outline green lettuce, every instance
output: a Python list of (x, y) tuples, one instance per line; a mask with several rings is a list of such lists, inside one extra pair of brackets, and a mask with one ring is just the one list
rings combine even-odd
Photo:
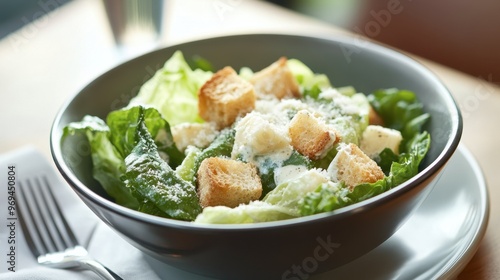
[(348, 197), (349, 189), (340, 183), (334, 183), (330, 181), (326, 183), (321, 184), (315, 191), (307, 193), (305, 197), (299, 201), (300, 215), (305, 216), (325, 212), (329, 212), (343, 207), (353, 203), (351, 199)]
[(419, 102), (414, 92), (407, 90), (402, 90), (394, 88), (388, 89), (381, 89), (368, 96), (370, 103), (376, 112), (380, 115), (384, 122), (384, 126), (392, 128), (400, 131), (403, 137), (403, 141), (401, 145), (402, 152), (411, 150), (407, 143), (411, 142), (413, 137), (422, 131), (424, 125), (431, 116), (423, 111), (423, 104)]
[[(123, 181), (131, 171), (124, 160), (136, 152), (139, 144), (144, 146), (144, 141), (138, 138), (140, 127), (144, 126), (153, 140), (155, 151), (170, 169), (182, 164), (185, 157), (183, 153), (178, 150), (173, 140), (170, 128), (170, 123), (193, 122), (203, 122), (198, 114), (197, 99), (197, 92), (200, 86), (212, 76), (211, 72), (198, 69), (192, 71), (179, 50), (165, 63), (164, 67), (157, 71), (153, 77), (142, 86), (139, 93), (130, 103), (128, 107), (111, 112), (106, 118), (106, 122), (96, 117), (87, 116), (80, 122), (73, 123), (64, 128), (64, 137), (73, 134), (80, 133), (85, 135), (89, 142), (92, 154), (93, 168), (93, 177), (101, 184), (103, 188), (118, 204), (144, 212), (161, 216), (176, 217), (180, 219), (193, 220), (195, 212), (200, 210), (198, 204), (187, 203), (188, 207), (193, 207), (191, 212), (176, 214), (171, 210), (166, 212), (165, 204), (159, 203), (152, 198), (146, 200), (134, 186), (134, 180), (129, 179), (127, 184)], [(209, 66), (206, 62), (198, 59), (195, 63)], [(153, 191), (148, 194), (153, 195)]]
[(182, 52), (176, 51), (171, 58), (167, 60), (163, 67), (156, 72), (155, 75), (142, 86), (137, 96), (132, 99), (130, 104), (135, 105), (146, 105), (155, 107), (170, 124), (174, 125), (185, 122), (203, 122), (198, 113), (198, 98), (197, 94), (198, 90), (211, 76), (212, 72), (199, 69), (192, 70), (184, 58)]
[(137, 144), (125, 159), (126, 168), (125, 181), (126, 186), (131, 189), (132, 193), (138, 200), (142, 204), (139, 210), (146, 211), (151, 214), (157, 214), (160, 210), (164, 216), (175, 219), (193, 221), (201, 211), (195, 186), (188, 182), (181, 179), (173, 169), (161, 158), (156, 145), (146, 126), (144, 121), (140, 121), (136, 130)]
[(300, 216), (300, 200), (308, 193), (317, 189), (318, 186), (328, 181), (327, 177), (316, 170), (312, 169), (305, 172), (296, 178), (287, 182), (282, 183), (264, 197), (262, 201), (288, 209), (290, 215)]
[(307, 66), (299, 60), (295, 59), (288, 59), (287, 65), (300, 86), (303, 96), (309, 96), (313, 98), (317, 98), (323, 89), (331, 87), (330, 81), (326, 75), (322, 74), (316, 74)]
[(184, 154), (178, 150), (173, 140), (169, 124), (156, 109), (152, 107), (146, 108), (142, 106), (133, 106), (110, 112), (107, 117), (107, 123), (110, 129), (110, 137), (111, 141), (124, 158), (130, 153), (137, 143), (136, 134), (139, 122), (143, 122), (154, 139), (159, 151), (164, 159), (173, 167), (180, 165), (184, 158)]
[(103, 188), (117, 203), (126, 207), (149, 213), (154, 213), (158, 215), (167, 215), (157, 209), (150, 203), (139, 200), (132, 193), (123, 180), (127, 168), (125, 160), (137, 146), (140, 139), (137, 135), (142, 125), (152, 137), (155, 150), (164, 162), (174, 167), (182, 163), (185, 155), (178, 150), (173, 141), (169, 124), (154, 107), (145, 108), (141, 106), (132, 106), (109, 113), (107, 117), (107, 123), (98, 117), (86, 116), (79, 122), (72, 123), (64, 128), (63, 140), (67, 136), (77, 133), (84, 133), (89, 142), (93, 166), (93, 177), (100, 183)]
[(110, 133), (109, 128), (103, 120), (97, 117), (91, 116), (85, 116), (82, 121), (71, 123), (64, 128), (63, 137), (63, 141), (66, 137), (80, 133), (84, 133), (89, 142), (93, 167), (93, 176), (101, 185), (108, 194), (115, 199), (115, 202), (126, 207), (136, 209), (139, 205), (138, 201), (131, 193), (120, 178), (124, 175), (126, 169), (124, 159), (110, 140)]
[(183, 161), (175, 170), (179, 177), (185, 180), (190, 182), (194, 182), (197, 170), (197, 168), (195, 168), (196, 160), (199, 156), (201, 152), (202, 151), (198, 148), (194, 146), (188, 146), (185, 152), (186, 156)]
[(293, 218), (297, 217), (289, 214), (287, 209), (280, 206), (272, 205), (268, 203), (260, 201), (253, 201), (248, 204), (243, 204), (235, 208), (231, 208), (224, 206), (205, 207), (202, 213), (198, 215), (194, 222), (204, 224), (238, 224), (253, 223), (275, 221)]
[(377, 91), (368, 97), (373, 107), (382, 118), (387, 126), (401, 131), (403, 138), (400, 148), (401, 153), (397, 155), (389, 149), (384, 149), (379, 155), (376, 161), (386, 175), (383, 179), (373, 183), (366, 183), (355, 186), (351, 191), (344, 186), (328, 187), (322, 186), (312, 192), (307, 194), (304, 199), (300, 201), (300, 210), (303, 215), (309, 215), (329, 211), (371, 198), (403, 183), (408, 180), (419, 172), (419, 165), (429, 150), (431, 141), (430, 134), (423, 130), (423, 126), (430, 117), (429, 114), (423, 112), (423, 106), (417, 99), (415, 93), (405, 90), (388, 89)]

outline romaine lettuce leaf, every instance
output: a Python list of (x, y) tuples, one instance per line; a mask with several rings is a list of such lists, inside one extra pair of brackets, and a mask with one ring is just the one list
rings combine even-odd
[(425, 131), (414, 136), (408, 144), (410, 150), (406, 153), (401, 154), (398, 161), (392, 164), (390, 172), (389, 177), (392, 177), (392, 187), (396, 186), (406, 181), (418, 173), (420, 164), (423, 159), (430, 148), (431, 138), (428, 132)]
[(110, 137), (111, 141), (124, 158), (130, 153), (137, 143), (136, 133), (140, 122), (144, 122), (148, 130), (154, 139), (162, 158), (168, 162), (170, 166), (174, 168), (182, 163), (184, 158), (184, 154), (178, 150), (173, 140), (169, 124), (155, 108), (151, 107), (145, 108), (141, 106), (132, 106), (111, 112), (107, 117), (107, 123), (110, 129)]
[(253, 223), (275, 221), (293, 218), (297, 216), (289, 215), (287, 209), (279, 206), (260, 201), (253, 201), (248, 204), (243, 204), (235, 208), (231, 208), (223, 206), (206, 207), (200, 215), (198, 215), (194, 222), (196, 223), (211, 224), (236, 224)]
[(177, 166), (175, 170), (179, 177), (186, 181), (193, 182), (196, 175), (197, 169), (195, 169), (196, 158), (198, 157), (201, 152), (202, 151), (198, 148), (194, 146), (188, 146), (185, 152), (186, 156), (181, 165)]
[(430, 117), (431, 116), (423, 111), (423, 105), (417, 98), (414, 92), (407, 90), (401, 90), (394, 88), (388, 89), (381, 89), (368, 96), (370, 103), (376, 112), (380, 115), (384, 122), (384, 126), (398, 130), (402, 133), (403, 139), (400, 147), (400, 151), (409, 151), (410, 147), (406, 145), (415, 135), (422, 131), (423, 125), (427, 122)]
[(192, 70), (185, 60), (181, 51), (176, 51), (171, 58), (167, 60), (163, 67), (156, 72), (155, 75), (142, 86), (137, 96), (132, 99), (130, 104), (135, 105), (146, 105), (155, 107), (172, 126), (183, 122), (203, 122), (198, 113), (198, 101), (197, 90), (211, 77), (212, 72), (199, 69)]
[(198, 55), (193, 55), (195, 56), (192, 56), (189, 62), (188, 62), (192, 70), (193, 69), (200, 69), (207, 72), (212, 72), (215, 70), (213, 66), (210, 61)]
[(307, 193), (314, 191), (322, 184), (328, 182), (328, 178), (315, 169), (311, 169), (306, 171), (296, 178), (290, 181), (281, 184), (267, 194), (262, 200), (264, 202), (282, 207), (286, 209), (291, 216), (300, 216), (301, 209), (300, 208), (300, 200), (305, 197)]
[(399, 158), (399, 155), (395, 154), (390, 148), (384, 148), (374, 160), (377, 164), (377, 165), (381, 167), (382, 170), (386, 176), (389, 175), (391, 167), (393, 162), (397, 162)]
[(307, 66), (299, 60), (295, 59), (288, 59), (287, 65), (297, 81), (300, 86), (301, 90), (303, 96), (309, 96), (313, 98), (317, 98), (322, 90), (331, 86), (330, 82), (327, 76), (323, 74), (316, 74)]
[(109, 139), (109, 128), (103, 120), (97, 117), (89, 116), (85, 116), (81, 122), (74, 122), (65, 127), (62, 140), (71, 135), (78, 133), (84, 133), (89, 141), (93, 166), (93, 177), (100, 183), (103, 188), (110, 196), (114, 198), (116, 203), (129, 208), (136, 209), (139, 205), (138, 201), (131, 193), (120, 178), (125, 172), (125, 163), (123, 158)]
[(319, 213), (332, 211), (343, 207), (352, 203), (351, 199), (346, 195), (349, 193), (349, 189), (340, 183), (334, 183), (330, 181), (322, 184), (314, 191), (307, 193), (305, 197), (299, 201), (300, 214), (303, 216)]
[(144, 121), (140, 121), (136, 130), (137, 144), (125, 159), (126, 168), (125, 179), (125, 185), (132, 190), (132, 194), (138, 199), (141, 204), (140, 209), (143, 211), (150, 211), (149, 214), (157, 214), (159, 208), (165, 215), (170, 218), (190, 221), (194, 220), (201, 211), (201, 209), (195, 187), (190, 183), (181, 179), (171, 167), (161, 158), (153, 139), (146, 126)]

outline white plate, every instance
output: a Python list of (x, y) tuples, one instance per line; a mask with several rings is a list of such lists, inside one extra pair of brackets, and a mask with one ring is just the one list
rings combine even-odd
[[(400, 230), (384, 243), (369, 253), (350, 263), (332, 271), (308, 279), (314, 280), (345, 279), (418, 279), (453, 278), (457, 276), (474, 255), (485, 232), (489, 214), (488, 194), (484, 178), (478, 164), (470, 153), (464, 146), (460, 146), (446, 167), (431, 193)], [(182, 279), (205, 280), (210, 279), (188, 273), (166, 265), (147, 257), (150, 264), (160, 277), (167, 279)]]

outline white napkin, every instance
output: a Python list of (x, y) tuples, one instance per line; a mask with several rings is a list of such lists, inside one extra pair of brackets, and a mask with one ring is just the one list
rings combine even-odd
[[(61, 183), (53, 187), (54, 193), (63, 210), (65, 216), (76, 235), (80, 244), (87, 248), (91, 256), (98, 260), (124, 279), (159, 279), (148, 263), (143, 253), (128, 243), (110, 228), (98, 219), (95, 215), (78, 197), (60, 176)], [(8, 202), (7, 185), (7, 166), (15, 165), (18, 176), (16, 180), (23, 177), (23, 166), (17, 164), (16, 159), (19, 154), (32, 152), (33, 148), (26, 148), (4, 155), (0, 155), (0, 269), (0, 280), (13, 279), (100, 279), (96, 274), (87, 270), (69, 270), (49, 268), (37, 264), (35, 258), (27, 246), (19, 223), (16, 224), (15, 235), (16, 246), (15, 273), (9, 270), (8, 255), (11, 246), (8, 242), (11, 232), (7, 225)], [(38, 156), (43, 157), (39, 152)]]

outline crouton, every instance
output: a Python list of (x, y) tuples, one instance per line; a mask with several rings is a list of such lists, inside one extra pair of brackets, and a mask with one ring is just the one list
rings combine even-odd
[(369, 113), (369, 124), (374, 125), (378, 125), (382, 126), (384, 125), (384, 121), (383, 120), (380, 116), (374, 109), (370, 104)]
[(395, 154), (399, 154), (399, 146), (403, 138), (401, 134), (398, 130), (387, 128), (381, 126), (375, 125), (369, 125), (362, 134), (362, 138), (360, 143), (360, 147), (363, 152), (372, 158), (376, 156), (383, 150), (387, 148), (391, 149)]
[(365, 154), (362, 151), (359, 147), (352, 143), (341, 145), (339, 150), (336, 156), (330, 165), (328, 171), (331, 175), (333, 181), (343, 181), (351, 190), (356, 186), (363, 183), (373, 183), (384, 178), (384, 174), (380, 167), (370, 158)]
[(312, 114), (305, 110), (301, 110), (294, 116), (289, 125), (289, 133), (291, 140), (291, 144), (297, 151), (313, 160), (321, 159), (330, 149), (334, 144), (340, 141), (340, 139), (335, 131), (319, 119), (313, 116)]
[(221, 129), (229, 126), (235, 121), (238, 116), (246, 114), (254, 109), (256, 97), (252, 84), (239, 77), (232, 67), (226, 67), (215, 73), (200, 89), (198, 94), (199, 96), (198, 107), (200, 116), (206, 121), (215, 122), (220, 130)]
[(256, 93), (259, 98), (266, 98), (266, 96), (274, 96), (279, 99), (300, 97), (300, 92), (298, 84), (295, 78), (287, 65), (287, 60), (285, 57), (281, 57), (280, 59), (262, 70), (256, 73), (251, 77), (250, 81), (254, 86)]
[(254, 165), (230, 159), (212, 157), (202, 161), (197, 174), (198, 193), (200, 200), (201, 207), (214, 206), (220, 206), (235, 207), (241, 204), (245, 204), (251, 201), (259, 199), (262, 194), (262, 186), (260, 178), (257, 173), (257, 169)]
[(183, 151), (190, 145), (200, 148), (203, 148), (207, 146), (214, 140), (218, 133), (213, 123), (182, 123), (171, 127), (172, 136), (175, 143), (177, 147), (180, 151)]

